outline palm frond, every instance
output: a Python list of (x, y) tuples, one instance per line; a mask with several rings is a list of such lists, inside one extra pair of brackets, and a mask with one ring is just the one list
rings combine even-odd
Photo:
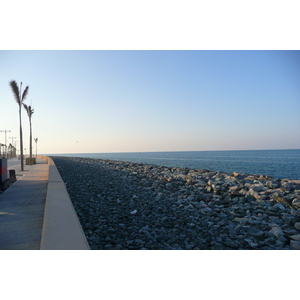
[(23, 106), (27, 113), (28, 115), (28, 106), (24, 103), (23, 102)]
[(9, 85), (10, 85), (16, 101), (19, 105), (21, 105), (19, 91), (18, 85), (17, 85), (16, 81), (12, 80), (13, 81), (10, 81)]
[(26, 98), (28, 94), (29, 88), (29, 86), (27, 86), (24, 91), (22, 97), (22, 104)]
[(24, 107), (29, 117), (31, 117), (34, 112), (34, 108), (33, 110), (32, 108), (30, 105), (28, 106), (24, 103), (23, 103), (23, 107)]
[(31, 106), (29, 106), (30, 115), (31, 117), (34, 112), (34, 109), (31, 108)]

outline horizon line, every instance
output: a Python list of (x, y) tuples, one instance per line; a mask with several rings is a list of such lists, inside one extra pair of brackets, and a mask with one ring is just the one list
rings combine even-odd
[(171, 150), (151, 151), (135, 151), (115, 152), (71, 152), (61, 153), (57, 153), (39, 154), (42, 155), (53, 155), (80, 154), (115, 154), (134, 153), (158, 153), (177, 152), (216, 152), (235, 151), (275, 151), (294, 150), (300, 150), (300, 148), (293, 148), (291, 149), (253, 149), (233, 150), (178, 150), (180, 151), (175, 150)]

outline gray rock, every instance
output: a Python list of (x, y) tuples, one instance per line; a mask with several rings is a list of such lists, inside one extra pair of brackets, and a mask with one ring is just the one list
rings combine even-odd
[(292, 215), (283, 213), (282, 216), (282, 218), (286, 224), (288, 224), (293, 225), (291, 224), (295, 221), (295, 217)]
[(144, 241), (140, 239), (135, 239), (135, 243), (140, 244), (144, 244)]
[(298, 235), (291, 235), (290, 238), (292, 239), (300, 242), (300, 234), (296, 234)]
[(256, 238), (257, 239), (264, 239), (264, 232), (256, 228), (251, 228), (248, 232), (248, 234)]
[(118, 250), (124, 249), (123, 248), (121, 244), (117, 244), (116, 247), (117, 251)]
[(257, 248), (259, 245), (259, 244), (255, 242), (250, 239), (245, 239), (245, 240), (249, 245), (249, 246), (253, 248)]
[(298, 230), (300, 230), (300, 222), (298, 222), (294, 224), (294, 227)]
[(300, 208), (300, 199), (296, 198), (292, 201), (292, 205), (296, 206), (296, 207)]
[(299, 241), (291, 240), (290, 243), (291, 248), (296, 250), (300, 250), (300, 242)]
[(279, 237), (284, 235), (284, 234), (281, 228), (279, 227), (272, 227), (270, 231), (268, 231), (275, 235), (277, 239), (278, 237), (279, 239)]
[(270, 180), (266, 182), (266, 186), (272, 189), (280, 187), (279, 186), (278, 181), (272, 180)]
[(291, 191), (291, 187), (290, 183), (286, 182), (283, 183), (282, 182), (280, 188), (286, 192), (290, 192)]
[(210, 212), (213, 210), (209, 207), (205, 207), (200, 209), (201, 213), (206, 214), (204, 213)]
[(251, 189), (257, 193), (262, 191), (266, 190), (266, 187), (262, 184), (253, 184)]
[(223, 245), (220, 243), (216, 243), (210, 248), (213, 250), (223, 250), (224, 249), (224, 245)]
[(297, 210), (296, 210), (292, 208), (290, 210), (290, 214), (295, 217), (298, 216)]
[(278, 203), (273, 206), (279, 209), (279, 210), (284, 211), (286, 210), (286, 208), (283, 204), (279, 203)]
[(246, 218), (248, 217), (241, 218), (237, 217), (232, 220), (233, 221), (240, 222), (241, 224), (245, 225), (252, 219), (250, 218)]
[(276, 248), (274, 249), (279, 249), (277, 250), (284, 248), (286, 244), (285, 241), (280, 241), (278, 238), (275, 243)]
[(275, 223), (268, 223), (268, 226), (272, 228), (275, 227), (280, 227), (280, 225)]

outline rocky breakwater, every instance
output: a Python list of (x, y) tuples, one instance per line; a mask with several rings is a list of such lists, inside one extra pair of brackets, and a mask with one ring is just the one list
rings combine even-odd
[(196, 170), (184, 168), (176, 168), (116, 161), (82, 158), (60, 157), (52, 157), (65, 183), (89, 243), (92, 249), (216, 249), (300, 249), (300, 180), (274, 179), (266, 176), (216, 172), (205, 170)]

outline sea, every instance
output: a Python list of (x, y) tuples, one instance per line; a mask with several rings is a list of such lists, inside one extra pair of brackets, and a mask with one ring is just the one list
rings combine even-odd
[(226, 151), (197, 151), (175, 152), (149, 152), (103, 153), (89, 153), (55, 154), (46, 154), (50, 156), (59, 156), (78, 157), (104, 159), (158, 165), (162, 166), (187, 168), (196, 169), (206, 169), (211, 171), (232, 172), (236, 172), (244, 174), (254, 174), (270, 176), (276, 179), (282, 179), (287, 178), (289, 179), (300, 180), (300, 149), (293, 149), (291, 150), (248, 150)]

